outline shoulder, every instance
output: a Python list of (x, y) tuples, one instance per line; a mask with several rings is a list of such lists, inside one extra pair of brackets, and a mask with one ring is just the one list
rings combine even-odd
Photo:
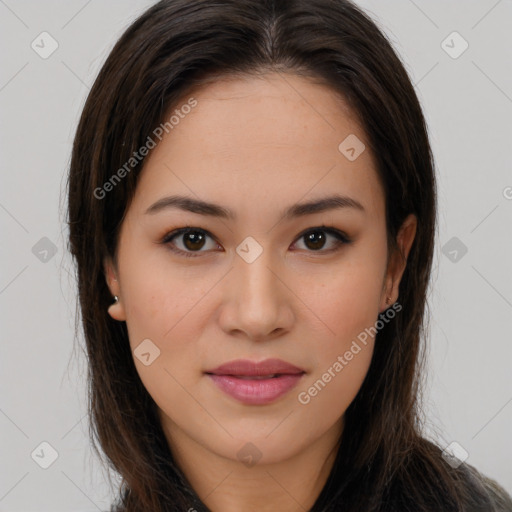
[(444, 457), (442, 448), (432, 441), (422, 438), (408, 453), (390, 483), (389, 490), (386, 494), (386, 502), (393, 505), (383, 510), (417, 511), (470, 512), (512, 512), (512, 498), (498, 482), (480, 472), (473, 466), (465, 462), (455, 467), (448, 464)]

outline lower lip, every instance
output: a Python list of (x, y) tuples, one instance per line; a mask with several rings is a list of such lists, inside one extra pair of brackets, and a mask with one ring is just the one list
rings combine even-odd
[(219, 388), (227, 394), (239, 401), (245, 404), (252, 405), (262, 405), (270, 403), (287, 393), (297, 385), (304, 373), (299, 374), (288, 374), (273, 378), (253, 380), (234, 377), (235, 376), (207, 374)]

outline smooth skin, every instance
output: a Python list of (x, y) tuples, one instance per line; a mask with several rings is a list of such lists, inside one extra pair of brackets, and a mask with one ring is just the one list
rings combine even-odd
[[(313, 505), (331, 471), (345, 412), (357, 394), (369, 368), (375, 340), (371, 337), (359, 353), (305, 406), (298, 401), (298, 394), (309, 389), (350, 347), (359, 334), (376, 323), (379, 315), (398, 299), (398, 287), (416, 231), (416, 216), (408, 216), (396, 239), (405, 258), (397, 251), (387, 258), (384, 192), (363, 130), (345, 102), (328, 87), (294, 74), (272, 73), (259, 77), (222, 79), (190, 92), (177, 107), (193, 96), (199, 102), (148, 155), (134, 197), (121, 227), (116, 261), (105, 260), (106, 278), (111, 292), (120, 300), (108, 309), (112, 318), (127, 323), (131, 350), (148, 338), (161, 352), (148, 367), (134, 355), (135, 365), (144, 385), (158, 406), (160, 416), (173, 456), (204, 503), (214, 512), (262, 511), (303, 512)], [(236, 358), (257, 360), (280, 358), (306, 370), (298, 386), (274, 402), (266, 405), (245, 405), (220, 391), (204, 372)], [(172, 208), (146, 213), (154, 203), (173, 194), (215, 203), (234, 212), (235, 219), (220, 218)], [(282, 211), (291, 206), (333, 195), (349, 196), (365, 208), (344, 207), (287, 219), (282, 218)], [(356, 135), (367, 148), (352, 162), (337, 147), (350, 134)], [(249, 236), (263, 248), (259, 257), (249, 264), (235, 250)], [(186, 234), (161, 242), (171, 231), (187, 226), (206, 231), (202, 239)], [(321, 229), (322, 224), (337, 229), (352, 241), (338, 245), (335, 236)], [(245, 446), (258, 462), (249, 464), (237, 454)], [(303, 232), (317, 233), (313, 241)], [(193, 256), (173, 252), (171, 246)]]

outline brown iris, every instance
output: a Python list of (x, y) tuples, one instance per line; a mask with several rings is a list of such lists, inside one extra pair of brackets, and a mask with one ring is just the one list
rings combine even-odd
[[(314, 231), (304, 236), (304, 237), (309, 248), (317, 250), (322, 248), (325, 243), (325, 234), (321, 231)], [(311, 244), (312, 245), (308, 245), (308, 243)]]
[(186, 248), (190, 250), (195, 250), (200, 249), (203, 247), (205, 239), (205, 234), (198, 231), (189, 231), (183, 234), (183, 242)]

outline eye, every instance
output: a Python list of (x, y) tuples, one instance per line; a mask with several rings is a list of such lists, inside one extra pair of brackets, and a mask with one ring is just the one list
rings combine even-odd
[[(199, 228), (185, 227), (173, 231), (164, 237), (162, 243), (168, 245), (172, 251), (180, 254), (186, 257), (193, 257), (198, 256), (193, 252), (206, 252), (201, 250), (205, 245), (205, 241), (207, 238), (214, 239), (207, 231)], [(181, 240), (182, 248), (176, 246), (174, 239)]]
[[(207, 252), (220, 246), (214, 242), (213, 236), (208, 232), (200, 228), (188, 226), (173, 231), (167, 234), (163, 239), (161, 243), (168, 245), (172, 251), (186, 257), (195, 257), (201, 255), (196, 253)], [(340, 249), (342, 245), (351, 243), (351, 240), (342, 232), (335, 228), (324, 226), (311, 228), (299, 235), (298, 240), (304, 239), (308, 252), (333, 252)], [(323, 249), (329, 237), (333, 239), (330, 249)], [(215, 243), (208, 249), (206, 241), (209, 238)], [(175, 243), (176, 239), (180, 243)], [(202, 250), (206, 245), (206, 250)]]
[[(306, 247), (313, 252), (317, 252), (321, 251), (326, 252), (333, 252), (339, 249), (342, 245), (350, 243), (351, 241), (344, 233), (334, 228), (329, 228), (326, 226), (322, 226), (315, 228), (311, 228), (304, 232), (299, 236), (298, 240), (304, 240)], [(323, 249), (329, 236), (334, 239), (330, 249), (323, 250)]]

